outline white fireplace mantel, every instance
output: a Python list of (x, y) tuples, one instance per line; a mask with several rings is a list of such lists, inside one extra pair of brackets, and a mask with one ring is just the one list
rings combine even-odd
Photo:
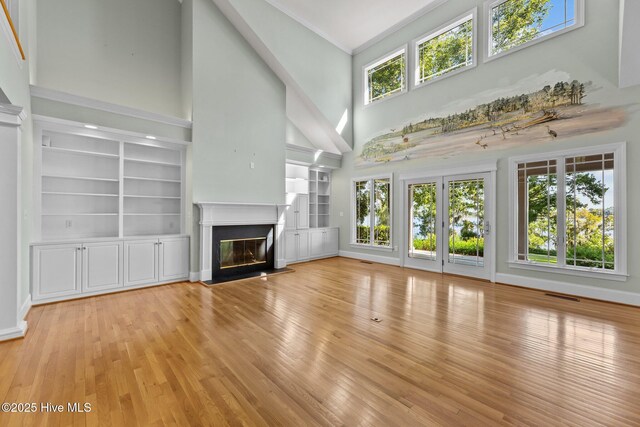
[(287, 205), (256, 203), (228, 203), (200, 202), (196, 203), (200, 211), (200, 280), (206, 281), (212, 279), (212, 228), (216, 226), (255, 225), (275, 225), (275, 268), (279, 269), (286, 267), (284, 244), (285, 221), (284, 216)]

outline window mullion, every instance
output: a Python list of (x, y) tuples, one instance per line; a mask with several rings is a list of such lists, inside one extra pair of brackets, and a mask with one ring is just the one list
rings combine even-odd
[(557, 236), (557, 266), (566, 267), (566, 165), (564, 156), (556, 159), (557, 163), (556, 169), (558, 186), (557, 191)]
[(369, 244), (372, 246), (375, 246), (375, 235), (374, 237), (375, 231), (375, 179), (370, 179), (370, 186), (371, 190), (370, 195), (370, 211), (369, 215), (370, 229), (370, 240)]

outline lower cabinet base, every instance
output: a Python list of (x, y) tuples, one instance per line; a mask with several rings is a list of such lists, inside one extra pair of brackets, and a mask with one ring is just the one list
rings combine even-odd
[(126, 292), (141, 289), (166, 285), (183, 282), (189, 282), (189, 277), (184, 277), (186, 278), (162, 282), (115, 288), (106, 290), (91, 292), (84, 292), (72, 295), (60, 296), (62, 297), (43, 298), (32, 301), (32, 305), (35, 306), (71, 300), (83, 299), (98, 296)]

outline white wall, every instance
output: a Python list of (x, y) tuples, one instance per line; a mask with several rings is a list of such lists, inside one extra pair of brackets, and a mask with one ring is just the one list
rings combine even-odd
[[(421, 171), (498, 158), (497, 219), (497, 269), (499, 273), (574, 283), (601, 289), (625, 291), (640, 295), (640, 264), (634, 262), (640, 255), (640, 247), (637, 238), (630, 238), (628, 255), (630, 279), (626, 282), (615, 282), (560, 275), (529, 272), (510, 268), (508, 264), (508, 234), (505, 226), (508, 222), (508, 156), (535, 153), (624, 141), (628, 141), (627, 160), (630, 166), (640, 164), (640, 121), (638, 117), (638, 103), (640, 99), (640, 87), (621, 90), (617, 89), (618, 73), (618, 2), (587, 1), (586, 25), (582, 28), (487, 63), (480, 62), (476, 68), (368, 107), (363, 106), (363, 85), (362, 66), (477, 6), (481, 12), (483, 3), (475, 0), (462, 0), (446, 3), (354, 57), (353, 73), (354, 89), (354, 152), (344, 156), (342, 170), (335, 172), (333, 190), (334, 201), (333, 220), (341, 229), (341, 250), (373, 255), (388, 255), (391, 261), (397, 262), (400, 252), (386, 253), (354, 249), (350, 244), (350, 180), (355, 177), (387, 172)], [(572, 79), (594, 82), (594, 88), (586, 100), (590, 104), (629, 106), (629, 117), (625, 126), (614, 130), (568, 139), (559, 139), (551, 143), (501, 151), (474, 152), (451, 159), (430, 159), (412, 160), (369, 168), (359, 169), (354, 166), (354, 157), (360, 153), (364, 143), (381, 131), (401, 125), (423, 114), (449, 109), (456, 104), (474, 105), (474, 101), (499, 89), (513, 85), (525, 78), (556, 71), (565, 73)], [(633, 183), (640, 182), (640, 168), (629, 167), (628, 178), (631, 190), (628, 195), (629, 236), (640, 236), (640, 224), (635, 221), (632, 214), (640, 209), (640, 196), (633, 188)], [(394, 245), (398, 245), (398, 237), (401, 233), (399, 211), (401, 188), (396, 179), (394, 203)]]
[(176, 0), (61, 0), (55, 1), (37, 0), (37, 84), (44, 87), (82, 96), (173, 116), (185, 118), (181, 97), (181, 4)]
[(232, 4), (275, 56), (334, 127), (338, 125), (345, 111), (348, 111), (349, 119), (341, 135), (348, 143), (352, 143), (352, 115), (351, 100), (352, 96), (351, 65), (352, 57), (272, 6), (267, 1), (243, 0), (231, 0)]
[[(193, 125), (192, 166), (193, 200), (197, 202), (228, 202), (283, 203), (285, 191), (285, 142), (286, 120), (285, 87), (214, 4), (211, 0), (184, 0), (192, 3), (193, 35)], [(198, 242), (196, 236), (192, 240), (192, 261), (198, 260)]]
[[(32, 188), (32, 124), (30, 118), (31, 110), (29, 92), (29, 54), (31, 46), (29, 24), (32, 20), (33, 6), (29, 1), (21, 1), (20, 6), (19, 21), (19, 33), (22, 44), (27, 54), (27, 61), (19, 61), (14, 55), (10, 47), (13, 42), (0, 33), (0, 89), (11, 104), (23, 107), (27, 117), (21, 127), (20, 168), (22, 205), (18, 209), (21, 216), (20, 243), (20, 259), (22, 260), (19, 271), (14, 272), (0, 271), (0, 276), (4, 277), (0, 285), (0, 310), (3, 314), (0, 318), (0, 330), (17, 325), (9, 325), (5, 323), (16, 319), (17, 311), (19, 307), (15, 307), (16, 301), (13, 295), (18, 294), (18, 306), (22, 306), (29, 296), (29, 243), (31, 229), (30, 225)], [(9, 277), (19, 277), (19, 283), (9, 279)]]

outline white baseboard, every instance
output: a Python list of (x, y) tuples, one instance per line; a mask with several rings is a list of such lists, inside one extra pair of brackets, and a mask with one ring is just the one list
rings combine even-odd
[(200, 281), (200, 272), (190, 272), (190, 274), (189, 279), (191, 283)]
[(341, 257), (343, 257), (374, 262), (384, 264), (396, 266), (400, 266), (400, 260), (397, 258), (387, 257), (383, 256), (366, 254), (362, 253), (345, 251), (340, 250), (339, 255)]
[(496, 273), (496, 282), (511, 285), (524, 287), (581, 297), (636, 306), (640, 306), (640, 293), (636, 293), (607, 289), (604, 286), (600, 288), (564, 282), (541, 279), (510, 274)]
[(32, 306), (32, 303), (31, 294), (29, 294), (26, 299), (21, 308), (19, 313), (18, 318), (24, 320), (29, 312)]
[(17, 327), (0, 330), (0, 341), (4, 341), (19, 338), (25, 337), (28, 327), (27, 322), (22, 320)]

